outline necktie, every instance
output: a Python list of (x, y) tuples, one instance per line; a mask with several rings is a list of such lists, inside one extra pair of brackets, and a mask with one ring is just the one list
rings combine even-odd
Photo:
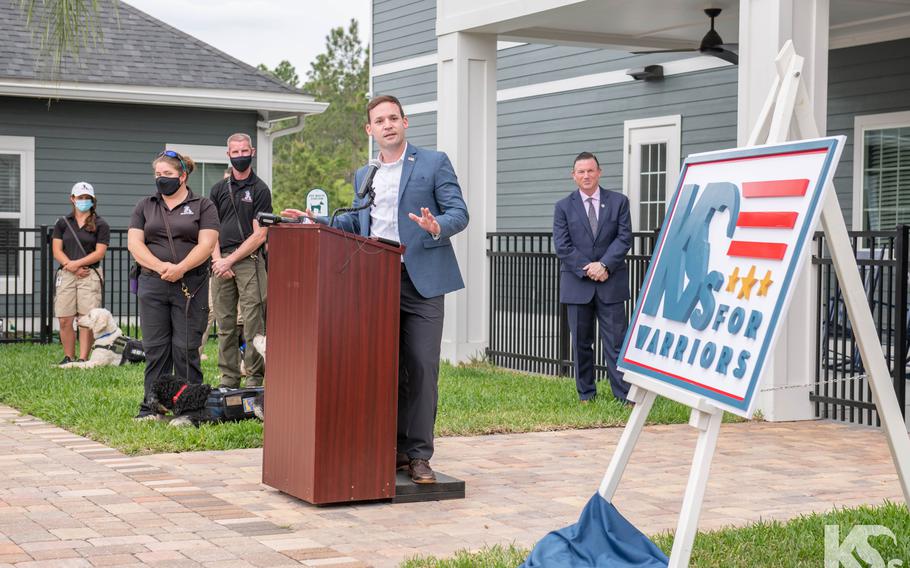
[(587, 199), (588, 203), (587, 215), (592, 234), (596, 235), (597, 231), (598, 222), (594, 207), (594, 199), (590, 197)]

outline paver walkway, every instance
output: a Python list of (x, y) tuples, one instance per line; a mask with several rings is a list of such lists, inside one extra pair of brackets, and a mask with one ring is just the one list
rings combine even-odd
[(240, 568), (294, 566), (364, 567), (370, 565), (318, 544), (301, 531), (274, 523), (215, 496), (201, 483), (190, 483), (142, 458), (132, 458), (99, 444), (0, 405), (0, 568), (11, 566), (34, 568), (77, 568), (97, 566), (144, 566)]
[[(606, 429), (439, 439), (434, 467), (467, 481), (467, 499), (429, 503), (314, 507), (261, 485), (261, 450), (168, 454), (127, 458), (101, 445), (0, 407), (0, 534), (0, 561), (25, 566), (155, 565), (166, 566), (277, 566), (297, 563), (312, 566), (393, 566), (413, 554), (451, 555), (457, 549), (512, 542), (528, 547), (548, 531), (574, 522), (582, 506), (596, 489), (621, 430)], [(772, 518), (784, 519), (808, 512), (902, 498), (885, 440), (880, 431), (826, 422), (724, 424), (700, 523), (702, 530)], [(658, 426), (646, 428), (616, 498), (616, 506), (639, 528), (650, 534), (675, 527), (696, 433), (688, 426)], [(68, 559), (62, 564), (26, 563), (56, 558)]]

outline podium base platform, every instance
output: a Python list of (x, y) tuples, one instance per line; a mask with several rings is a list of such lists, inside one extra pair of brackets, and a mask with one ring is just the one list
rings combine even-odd
[(405, 471), (397, 471), (396, 476), (396, 494), (391, 503), (408, 503), (457, 499), (465, 499), (465, 482), (436, 471), (437, 482), (433, 484), (417, 484), (413, 482)]

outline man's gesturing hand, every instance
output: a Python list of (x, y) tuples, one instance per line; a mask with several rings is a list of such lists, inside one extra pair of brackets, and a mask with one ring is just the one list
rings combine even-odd
[(280, 216), (289, 218), (293, 219), (297, 219), (300, 217), (307, 217), (311, 219), (315, 219), (315, 214), (308, 209), (305, 211), (300, 211), (302, 210), (288, 208), (281, 211)]
[(409, 212), (409, 218), (425, 230), (435, 236), (439, 236), (441, 229), (439, 223), (429, 210), (428, 208), (421, 208), (421, 215), (419, 216)]

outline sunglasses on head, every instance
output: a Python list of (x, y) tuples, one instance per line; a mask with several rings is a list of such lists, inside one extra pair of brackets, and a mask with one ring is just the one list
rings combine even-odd
[(187, 171), (187, 167), (182, 157), (176, 152), (172, 150), (166, 150), (162, 152), (156, 157), (167, 157), (172, 158), (178, 160), (180, 164), (183, 171), (185, 172)]

